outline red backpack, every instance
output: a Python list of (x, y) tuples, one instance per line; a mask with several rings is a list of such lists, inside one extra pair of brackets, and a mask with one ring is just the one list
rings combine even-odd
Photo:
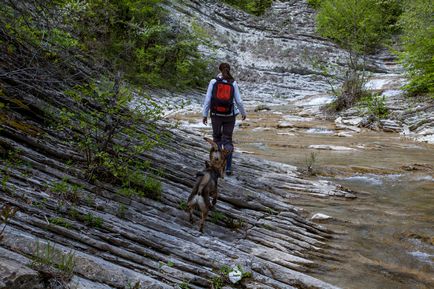
[(218, 114), (229, 115), (233, 113), (233, 106), (234, 90), (233, 81), (229, 81), (225, 82), (222, 78), (217, 78), (214, 84), (212, 92), (211, 103), (211, 114)]

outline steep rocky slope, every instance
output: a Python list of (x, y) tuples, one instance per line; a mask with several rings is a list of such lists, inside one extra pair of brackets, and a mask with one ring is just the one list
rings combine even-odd
[[(195, 172), (200, 169), (208, 153), (201, 137), (185, 131), (172, 130), (170, 145), (138, 157), (152, 161), (154, 166), (164, 171), (162, 196), (157, 200), (135, 197), (127, 198), (117, 194), (118, 188), (106, 183), (91, 184), (84, 180), (79, 166), (67, 161), (82, 158), (75, 149), (61, 141), (61, 136), (36, 119), (29, 117), (30, 112), (64, 101), (60, 99), (42, 103), (30, 97), (35, 101), (24, 108), (7, 114), (14, 122), (3, 126), (0, 138), (0, 147), (4, 157), (6, 152), (14, 152), (13, 163), (3, 158), (1, 166), (3, 184), (0, 196), (2, 202), (18, 207), (19, 211), (10, 222), (0, 243), (2, 288), (43, 288), (35, 271), (25, 267), (37, 254), (37, 243), (42, 249), (48, 240), (60, 252), (75, 251), (74, 277), (70, 283), (79, 288), (128, 288), (128, 283), (141, 282), (143, 288), (170, 288), (188, 281), (190, 288), (209, 287), (223, 265), (232, 266), (238, 264), (254, 274), (243, 283), (246, 288), (327, 288), (334, 287), (309, 276), (308, 272), (315, 269), (328, 259), (335, 259), (338, 254), (331, 241), (334, 234), (323, 227), (307, 221), (299, 209), (291, 206), (291, 198), (354, 197), (328, 182), (314, 182), (301, 179), (293, 167), (258, 160), (240, 155), (236, 155), (238, 176), (222, 180), (220, 188), (221, 196), (214, 216), (209, 218), (203, 235), (198, 232), (196, 225), (190, 225), (181, 204), (185, 201), (193, 185)], [(53, 187), (62, 182), (66, 183), (70, 192), (75, 184), (79, 195), (76, 201), (65, 200)], [(60, 225), (52, 220), (65, 220)]]

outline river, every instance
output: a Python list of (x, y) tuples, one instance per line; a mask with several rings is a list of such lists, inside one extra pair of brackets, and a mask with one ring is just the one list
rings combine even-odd
[[(329, 261), (319, 268), (315, 268), (312, 275), (343, 288), (395, 288), (434, 288), (434, 145), (413, 141), (398, 134), (366, 130), (356, 131), (349, 129), (338, 128), (334, 122), (304, 114), (300, 107), (288, 105), (289, 106), (272, 106), (264, 110), (250, 113), (247, 121), (238, 123), (235, 133), (236, 150), (240, 153), (246, 153), (254, 156), (297, 166), (306, 178), (331, 180), (356, 193), (357, 199), (326, 198), (322, 199), (301, 197), (290, 202), (304, 209), (304, 214), (309, 217), (317, 213), (326, 214), (330, 219), (316, 220), (337, 233), (332, 246), (336, 246), (338, 253), (335, 261)], [(182, 126), (190, 126), (210, 135), (210, 127), (204, 127), (200, 122), (200, 114), (183, 114), (174, 116)], [(310, 158), (314, 174), (307, 174), (306, 168)], [(236, 154), (233, 167), (236, 175)]]

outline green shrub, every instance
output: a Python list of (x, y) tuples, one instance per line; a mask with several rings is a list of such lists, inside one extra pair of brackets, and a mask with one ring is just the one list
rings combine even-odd
[(379, 5), (376, 0), (323, 0), (317, 17), (318, 32), (323, 36), (332, 39), (345, 48), (359, 53), (372, 51), (380, 43), (384, 36), (384, 27), (383, 16)]
[(335, 41), (349, 52), (346, 65), (346, 69), (339, 78), (343, 86), (339, 89), (331, 88), (336, 96), (336, 99), (332, 105), (327, 107), (331, 110), (339, 111), (354, 105), (366, 93), (364, 86), (368, 78), (366, 58), (367, 54), (372, 53), (382, 45), (390, 41), (392, 33), (397, 31), (395, 24), (402, 8), (400, 0), (324, 0), (320, 1), (309, 1), (319, 9), (317, 20), (318, 31), (322, 36), (327, 37)]
[(385, 97), (378, 94), (367, 94), (359, 100), (359, 104), (362, 108), (366, 109), (368, 113), (375, 116), (380, 119), (385, 118), (388, 116), (389, 111), (386, 105), (385, 101)]
[(77, 105), (83, 108), (77, 112), (71, 111), (67, 108), (63, 108), (60, 114), (58, 127), (71, 137), (71, 141), (75, 142), (84, 154), (87, 167), (88, 178), (91, 179), (96, 177), (113, 183), (126, 184), (128, 188), (131, 183), (140, 182), (133, 179), (143, 174), (143, 170), (148, 169), (150, 165), (136, 157), (158, 144), (162, 144), (162, 135), (157, 131), (156, 122), (160, 117), (161, 109), (155, 102), (145, 97), (136, 100), (137, 108), (130, 108), (130, 104), (133, 99), (133, 91), (128, 87), (120, 82), (120, 78), (116, 78), (115, 82), (105, 81), (86, 85), (78, 86), (66, 93), (77, 102)]
[(70, 0), (40, 1), (22, 0), (18, 6), (9, 1), (0, 7), (0, 21), (4, 26), (8, 40), (0, 43), (2, 49), (12, 55), (23, 58), (23, 49), (34, 49), (36, 58), (58, 65), (61, 70), (67, 65), (79, 62), (93, 63), (104, 74), (122, 71), (127, 79), (135, 84), (179, 90), (205, 85), (211, 73), (210, 65), (214, 60), (203, 58), (198, 49), (198, 45), (207, 45), (207, 39), (193, 27), (182, 28), (171, 20), (168, 11), (162, 6), (163, 0), (86, 0), (82, 1)]
[(410, 82), (405, 88), (411, 95), (420, 94), (427, 94), (434, 97), (434, 10), (434, 6), (430, 0), (415, 0), (413, 1), (406, 1), (405, 10), (400, 19), (400, 26), (403, 32), (401, 39), (403, 44), (403, 50), (400, 54), (400, 58), (409, 75)]
[(162, 191), (162, 186), (161, 182), (154, 178), (149, 176), (147, 176), (144, 181), (143, 185), (146, 195), (151, 196), (157, 199), (159, 199), (161, 195)]
[(180, 27), (171, 27), (168, 23), (169, 15), (162, 5), (162, 0), (143, 1), (139, 0), (87, 0), (85, 8), (75, 12), (79, 20), (74, 22), (76, 34), (83, 43), (86, 50), (111, 63), (113, 71), (124, 71), (127, 78), (137, 83), (144, 83), (152, 86), (176, 89), (182, 89), (192, 86), (201, 86), (205, 84), (209, 73), (208, 68), (209, 63), (203, 59), (197, 48), (202, 43), (201, 38), (196, 38), (193, 30), (189, 31)]
[[(39, 271), (50, 273), (46, 276), (52, 276), (52, 278), (56, 278), (64, 282), (68, 280), (72, 277), (75, 266), (75, 254), (72, 250), (67, 253), (64, 253), (56, 249), (55, 245), (53, 245), (49, 242), (41, 248), (39, 240), (36, 245), (36, 249), (32, 258), (32, 267)], [(62, 276), (56, 276), (56, 272), (49, 272), (45, 266), (51, 267), (60, 270)]]
[(86, 223), (88, 226), (93, 227), (99, 228), (102, 227), (104, 221), (103, 220), (101, 217), (96, 217), (94, 216), (90, 213), (88, 213), (82, 218), (84, 223)]
[(62, 181), (54, 183), (51, 190), (59, 196), (62, 200), (66, 200), (71, 202), (72, 203), (77, 204), (80, 200), (80, 196), (81, 196), (79, 191), (81, 188), (81, 186), (74, 184), (70, 184), (68, 183), (68, 179), (63, 179)]
[(128, 209), (124, 204), (120, 204), (118, 207), (118, 209), (116, 215), (120, 218), (124, 219), (126, 215), (126, 213)]
[(139, 172), (133, 172), (129, 177), (125, 178), (122, 188), (118, 189), (118, 194), (128, 197), (136, 196), (143, 197), (147, 197), (158, 200), (161, 198), (162, 190), (162, 185), (160, 181), (151, 176), (146, 176)]
[(258, 16), (262, 15), (267, 9), (271, 7), (272, 3), (272, 0), (224, 0), (224, 2), (239, 8), (251, 14)]
[(59, 217), (53, 217), (48, 219), (51, 224), (53, 224), (66, 228), (71, 228), (72, 226), (72, 224), (63, 218)]
[(309, 5), (310, 6), (315, 9), (319, 9), (321, 5), (321, 2), (324, 0), (307, 0), (307, 2)]

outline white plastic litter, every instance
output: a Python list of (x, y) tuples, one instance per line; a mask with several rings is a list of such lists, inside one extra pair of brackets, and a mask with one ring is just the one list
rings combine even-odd
[(234, 284), (241, 280), (242, 278), (242, 272), (238, 269), (240, 268), (232, 268), (232, 270), (228, 275), (230, 281)]

